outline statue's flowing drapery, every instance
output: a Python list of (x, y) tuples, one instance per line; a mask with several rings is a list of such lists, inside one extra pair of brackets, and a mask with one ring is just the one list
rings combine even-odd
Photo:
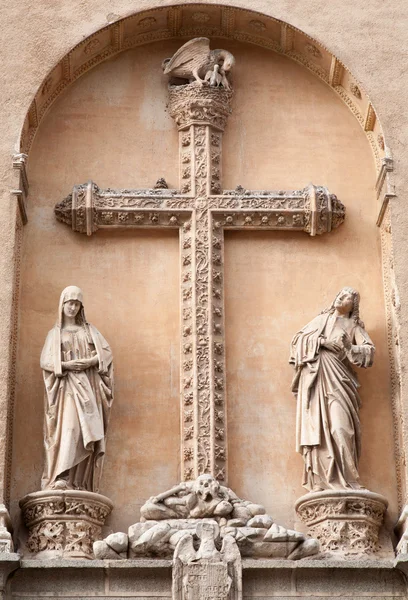
[[(57, 479), (63, 476), (70, 487), (97, 492), (106, 442), (106, 433), (113, 396), (113, 367), (111, 350), (108, 343), (95, 327), (84, 321), (81, 326), (74, 331), (63, 329), (57, 324), (48, 334), (42, 353), (41, 358), (45, 387), (45, 416), (44, 429), (46, 461), (42, 482), (42, 489), (52, 486)], [(82, 371), (62, 371), (61, 362), (77, 359), (91, 358), (96, 354), (98, 358), (98, 365)]]
[[(370, 367), (374, 357), (374, 346), (361, 322), (348, 317), (343, 318), (327, 312), (318, 316), (297, 333), (292, 341), (290, 363), (294, 365), (296, 372), (291, 389), (297, 397), (296, 448), (304, 457), (304, 471), (303, 484), (309, 491), (317, 488), (327, 489), (359, 488), (358, 462), (360, 457), (361, 439), (359, 414), (360, 402), (358, 391), (359, 384), (351, 365)], [(322, 346), (322, 341), (338, 341), (342, 335), (347, 336), (351, 345), (349, 350), (333, 351)]]

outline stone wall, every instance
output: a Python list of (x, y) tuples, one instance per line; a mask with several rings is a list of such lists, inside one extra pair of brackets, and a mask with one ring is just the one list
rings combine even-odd
[[(102, 489), (117, 505), (107, 529), (124, 529), (137, 518), (138, 506), (159, 486), (162, 490), (179, 479), (179, 386), (178, 243), (174, 233), (99, 233), (89, 241), (55, 222), (51, 209), (74, 185), (92, 178), (102, 187), (150, 187), (160, 175), (177, 188), (176, 132), (166, 112), (166, 89), (156, 67), (180, 45), (180, 40), (168, 40), (127, 51), (96, 67), (65, 90), (42, 121), (30, 151), (28, 171), (31, 188), (27, 204), (28, 223), (23, 230), (15, 197), (9, 191), (17, 186), (11, 155), (21, 150), (20, 137), (26, 116), (33, 123), (32, 99), (43, 90), (50, 72), (75, 45), (105, 26), (133, 13), (135, 6), (127, 0), (72, 2), (59, 5), (23, 1), (2, 7), (3, 55), (0, 136), (1, 252), (0, 261), (0, 363), (2, 378), (0, 389), (0, 486), (3, 501), (9, 502), (18, 542), (24, 540), (17, 504), (23, 494), (38, 488), (42, 461), (42, 384), (38, 360), (43, 338), (55, 319), (59, 291), (68, 283), (85, 287), (87, 314), (112, 343), (118, 366), (118, 401), (114, 407)], [(300, 495), (301, 460), (293, 451), (294, 403), (289, 391), (291, 370), (285, 365), (289, 336), (327, 304), (341, 285), (354, 285), (362, 293), (362, 315), (378, 349), (375, 369), (362, 375), (363, 483), (388, 497), (390, 508), (385, 529), (390, 533), (405, 499), (405, 415), (408, 404), (405, 359), (408, 337), (408, 278), (405, 256), (407, 220), (404, 205), (408, 182), (405, 166), (408, 149), (403, 71), (407, 8), (402, 2), (391, 8), (380, 0), (365, 3), (313, 0), (298, 3), (236, 0), (234, 6), (268, 15), (297, 27), (340, 59), (353, 74), (348, 83), (357, 82), (375, 108), (388, 150), (392, 152), (397, 196), (391, 199), (386, 233), (393, 236), (393, 252), (386, 255), (392, 289), (387, 289), (396, 331), (387, 334), (381, 270), (380, 236), (376, 224), (379, 209), (374, 188), (380, 155), (375, 156), (357, 120), (329, 87), (301, 66), (278, 53), (246, 44), (244, 38), (219, 42), (237, 55), (234, 108), (224, 139), (224, 187), (298, 189), (310, 182), (326, 185), (347, 205), (347, 222), (330, 237), (312, 240), (292, 234), (229, 233), (226, 238), (226, 276), (229, 485), (241, 495), (263, 503), (282, 524), (294, 525), (293, 500)], [(353, 569), (267, 569), (264, 564), (244, 569), (244, 595), (262, 597), (329, 597), (340, 593), (345, 597), (404, 597), (404, 577), (389, 563), (362, 562)], [(170, 595), (170, 567), (125, 568), (120, 574), (97, 565), (72, 570), (68, 562), (42, 572), (43, 565), (26, 563), (11, 579), (10, 594), (32, 598), (64, 591), (65, 596), (130, 596)], [(23, 241), (18, 340), (16, 304), (21, 237)], [(387, 359), (390, 348), (401, 360), (401, 378)], [(296, 268), (306, 256), (317, 277)], [(272, 381), (271, 366), (279, 360), (283, 366)], [(14, 374), (18, 372), (12, 437)], [(151, 0), (141, 0), (138, 10), (155, 8)], [(401, 402), (392, 404), (391, 389), (396, 390)]]

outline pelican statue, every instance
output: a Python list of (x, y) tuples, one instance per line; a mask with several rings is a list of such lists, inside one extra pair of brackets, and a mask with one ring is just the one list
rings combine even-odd
[(225, 50), (221, 49), (210, 50), (210, 39), (203, 37), (192, 39), (186, 43), (170, 58), (165, 59), (162, 64), (164, 74), (172, 77), (189, 80), (189, 83), (196, 82), (202, 86), (204, 81), (208, 81), (211, 86), (222, 86), (229, 89), (230, 87), (227, 76), (235, 63), (235, 58), (231, 53)]

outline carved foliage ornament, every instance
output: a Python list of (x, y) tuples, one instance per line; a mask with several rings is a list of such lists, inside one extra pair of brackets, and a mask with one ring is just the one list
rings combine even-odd
[(54, 555), (62, 557), (93, 558), (93, 542), (100, 538), (103, 525), (113, 506), (110, 500), (104, 496), (90, 492), (76, 491), (46, 491), (29, 494), (20, 501), (20, 505), (24, 522), (29, 532), (27, 543), (27, 547), (30, 553), (38, 553), (48, 551), (53, 551)]
[[(231, 104), (233, 94), (231, 90), (213, 88), (209, 86), (201, 87), (195, 84), (191, 84), (187, 86), (170, 86), (169, 90), (170, 110), (170, 114), (176, 122), (179, 130), (187, 129), (192, 124), (200, 124), (207, 125), (211, 122), (211, 126), (221, 131), (225, 128), (228, 116), (231, 112)], [(187, 139), (185, 136), (183, 145), (188, 146)]]
[(388, 504), (385, 498), (377, 494), (364, 490), (343, 490), (345, 491), (319, 492), (303, 496), (296, 503), (296, 513), (308, 527), (310, 534), (318, 539), (323, 549), (334, 553), (353, 554), (369, 554), (378, 551), (379, 530), (383, 522), (386, 509)]

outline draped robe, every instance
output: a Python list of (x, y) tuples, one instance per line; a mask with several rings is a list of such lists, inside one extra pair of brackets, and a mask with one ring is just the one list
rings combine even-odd
[[(111, 350), (108, 343), (96, 328), (87, 322), (76, 328), (61, 329), (57, 324), (48, 334), (41, 356), (41, 363), (45, 386), (45, 414), (44, 429), (46, 460), (42, 481), (42, 489), (52, 487), (57, 479), (65, 479), (69, 487), (97, 492), (105, 452), (106, 434), (113, 397), (113, 367)], [(62, 371), (61, 362), (77, 359), (90, 358), (96, 354), (98, 358), (98, 365), (82, 371)]]
[[(375, 348), (362, 324), (348, 317), (337, 317), (329, 312), (318, 316), (297, 333), (292, 340), (290, 362), (297, 370), (291, 387), (297, 399), (296, 448), (304, 457), (303, 485), (311, 491), (315, 488), (328, 489), (360, 488), (358, 468), (361, 446), (359, 411), (361, 403), (358, 391), (359, 383), (351, 365), (370, 367), (373, 362)], [(332, 351), (322, 346), (323, 340), (338, 341), (342, 334), (346, 334), (351, 344), (350, 350)]]

